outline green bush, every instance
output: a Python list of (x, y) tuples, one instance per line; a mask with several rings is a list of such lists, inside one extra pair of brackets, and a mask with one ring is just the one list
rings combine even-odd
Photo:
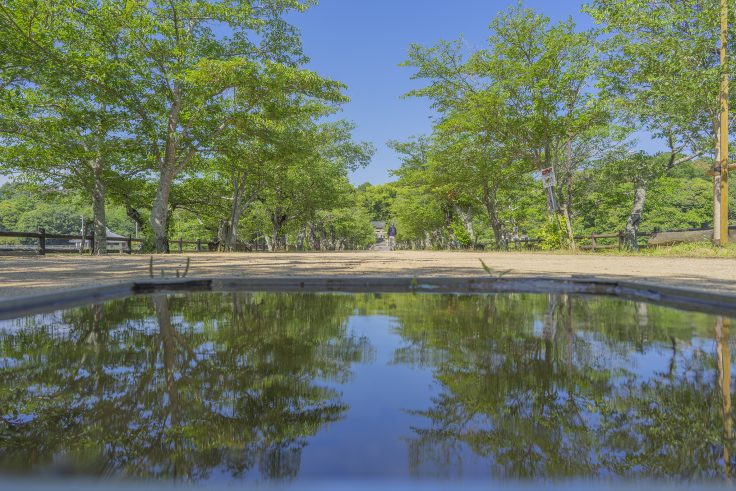
[(564, 216), (560, 215), (553, 215), (555, 216), (550, 216), (545, 224), (540, 230), (539, 234), (540, 242), (540, 246), (542, 250), (548, 250), (565, 249), (569, 248), (569, 242), (566, 231), (566, 222)]
[(463, 225), (456, 221), (451, 222), (451, 229), (452, 233), (463, 248), (470, 248), (472, 245), (472, 239)]

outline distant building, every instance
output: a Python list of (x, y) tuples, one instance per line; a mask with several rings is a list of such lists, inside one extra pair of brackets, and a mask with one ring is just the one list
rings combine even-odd
[[(127, 247), (127, 237), (117, 234), (113, 232), (108, 228), (106, 229), (107, 241), (107, 250), (117, 250), (124, 251)], [(81, 248), (80, 247), (81, 239), (73, 239), (68, 242), (72, 243), (77, 250)], [(90, 248), (89, 240), (85, 240), (85, 248)]]

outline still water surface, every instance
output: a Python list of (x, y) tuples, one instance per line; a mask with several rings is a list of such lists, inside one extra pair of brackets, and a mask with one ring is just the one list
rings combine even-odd
[(125, 477), (201, 482), (292, 481), (323, 479), (458, 479), (667, 478), (724, 481), (734, 463), (731, 364), (734, 350), (729, 319), (610, 298), (522, 294), (479, 295), (250, 293), (242, 292), (139, 297), (0, 323), (0, 474)]

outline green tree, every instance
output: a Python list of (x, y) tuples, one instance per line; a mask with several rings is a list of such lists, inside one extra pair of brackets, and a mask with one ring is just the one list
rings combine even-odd
[(365, 183), (357, 186), (358, 199), (362, 207), (368, 210), (372, 221), (388, 221), (391, 215), (391, 207), (393, 202), (396, 197), (396, 190), (392, 183), (376, 185)]
[[(573, 205), (573, 181), (579, 169), (587, 165), (595, 153), (592, 148), (611, 145), (613, 141), (609, 132), (613, 118), (604, 100), (590, 89), (597, 65), (596, 40), (593, 32), (577, 32), (571, 21), (554, 24), (547, 18), (528, 9), (514, 8), (497, 16), (491, 22), (488, 46), (466, 56), (461, 42), (441, 42), (429, 48), (412, 45), (406, 66), (417, 68), (412, 78), (428, 81), (428, 85), (408, 94), (429, 98), (441, 118), (435, 129), (435, 138), (444, 149), (443, 172), (460, 186), (470, 178), (473, 191), (488, 216), (497, 246), (504, 244), (506, 234), (501, 216), (505, 191), (512, 190), (519, 194), (524, 174), (550, 167), (558, 169), (557, 200), (569, 224)], [(571, 240), (574, 232), (569, 226), (568, 234)]]
[(276, 158), (270, 184), (261, 194), (263, 203), (268, 211), (272, 227), (270, 242), (271, 249), (275, 250), (286, 247), (284, 229), (288, 223), (298, 227), (314, 219), (319, 210), (328, 210), (342, 207), (350, 197), (352, 189), (347, 177), (348, 171), (365, 165), (369, 162), (374, 150), (370, 144), (352, 142), (351, 138), (352, 124), (342, 121), (318, 124), (310, 121), (303, 126), (293, 129), (288, 135), (288, 142), (284, 142), (292, 151), (278, 153)]
[(646, 130), (665, 141), (669, 149), (669, 158), (660, 160), (660, 165), (654, 167), (639, 159), (628, 159), (636, 176), (634, 198), (627, 228), (629, 247), (636, 248), (635, 233), (644, 205), (652, 175), (664, 175), (676, 166), (707, 154), (713, 155), (719, 138), (719, 81), (720, 73), (718, 49), (719, 43), (719, 5), (692, 0), (669, 2), (594, 0), (586, 9), (597, 23), (606, 39), (603, 45), (605, 60), (600, 77), (600, 86), (616, 100), (616, 105), (626, 112), (633, 125)]
[(121, 109), (111, 92), (117, 88), (111, 79), (119, 66), (116, 59), (124, 45), (115, 22), (118, 9), (112, 2), (97, 2), (93, 1), (42, 3), (24, 0), (13, 0), (0, 6), (0, 30), (2, 58), (0, 65), (0, 121), (0, 169), (7, 173), (17, 173), (24, 181), (76, 190), (88, 196), (92, 204), (95, 254), (106, 253), (106, 233), (107, 225), (105, 208), (108, 188), (141, 169), (130, 153), (134, 146), (127, 116)]

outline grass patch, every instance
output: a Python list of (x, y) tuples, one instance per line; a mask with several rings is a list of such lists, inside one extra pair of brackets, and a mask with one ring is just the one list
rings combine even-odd
[(736, 258), (736, 242), (730, 243), (724, 247), (719, 247), (714, 245), (710, 242), (694, 242), (692, 243), (685, 243), (669, 246), (654, 246), (643, 248), (636, 252), (624, 250), (618, 250), (618, 248), (602, 249), (595, 251), (588, 249), (579, 249), (574, 253), (568, 249), (538, 250), (519, 250), (511, 249), (505, 252), (515, 252), (531, 254), (576, 255), (595, 255), (618, 256), (684, 257), (723, 258)]
[[(669, 246), (654, 246), (643, 248), (636, 252), (624, 250), (612, 249), (599, 250), (594, 252), (589, 250), (580, 250), (575, 254), (586, 255), (638, 256), (665, 257), (696, 257), (719, 258), (736, 258), (736, 243), (731, 243), (724, 247), (718, 247), (709, 242), (695, 242), (691, 243), (685, 243)], [(556, 253), (565, 254), (571, 254), (570, 250), (557, 250)], [(549, 253), (554, 251), (544, 251)]]
[(636, 255), (654, 256), (695, 257), (736, 258), (736, 244), (730, 243), (724, 247), (716, 246), (709, 242), (695, 242), (691, 243), (685, 243), (669, 246), (650, 247), (642, 250)]

